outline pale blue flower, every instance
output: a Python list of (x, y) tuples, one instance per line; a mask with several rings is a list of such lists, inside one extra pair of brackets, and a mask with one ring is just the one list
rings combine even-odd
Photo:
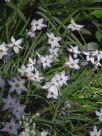
[(15, 115), (18, 120), (20, 120), (22, 116), (23, 116), (25, 112), (24, 111), (26, 107), (25, 105), (20, 105), (20, 103), (15, 104), (17, 105), (12, 109), (12, 114)]
[(6, 100), (4, 97), (3, 100), (4, 105), (2, 109), (3, 110), (11, 109), (15, 107), (13, 106), (15, 106), (17, 102), (16, 98), (12, 98), (9, 94)]
[(19, 125), (15, 123), (15, 122), (12, 118), (10, 122), (2, 123), (4, 124), (4, 128), (1, 129), (1, 131), (7, 132), (12, 135), (13, 133), (13, 135), (17, 135), (17, 130), (19, 127)]

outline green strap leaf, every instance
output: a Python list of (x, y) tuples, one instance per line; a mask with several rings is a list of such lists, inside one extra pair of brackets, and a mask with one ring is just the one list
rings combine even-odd
[(26, 23), (27, 21), (26, 17), (24, 15), (20, 10), (19, 7), (18, 9), (14, 3), (8, 3), (7, 6), (11, 8), (16, 11), (16, 12), (22, 20)]

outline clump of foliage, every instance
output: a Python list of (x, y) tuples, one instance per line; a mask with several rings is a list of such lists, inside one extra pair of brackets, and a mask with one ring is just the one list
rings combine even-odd
[(14, 135), (23, 136), (73, 136), (101, 136), (102, 112), (102, 76), (102, 49), (101, 45), (102, 39), (102, 7), (101, 9), (102, 1), (100, 0), (50, 0), (13, 0), (1, 0), (0, 9), (0, 81), (0, 136), (10, 136)]

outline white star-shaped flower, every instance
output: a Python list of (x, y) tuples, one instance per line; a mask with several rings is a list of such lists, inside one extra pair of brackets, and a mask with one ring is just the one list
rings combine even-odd
[(51, 80), (51, 82), (46, 82), (46, 83), (42, 88), (48, 91), (47, 99), (48, 98), (52, 98), (57, 99), (60, 94), (61, 96), (59, 89), (60, 91), (60, 89), (64, 84), (67, 85), (67, 81), (70, 79), (69, 76), (65, 76), (65, 71), (60, 72), (62, 73), (56, 74), (55, 75)]
[(58, 87), (62, 87), (64, 84), (67, 85), (67, 81), (70, 79), (69, 76), (65, 76), (65, 71), (63, 71), (59, 74), (55, 74), (55, 75), (52, 79), (51, 81), (53, 85), (54, 84)]
[(1, 46), (0, 44), (0, 59), (4, 58), (2, 57), (4, 56), (8, 54), (8, 52), (7, 54), (8, 49), (5, 44), (4, 42)]
[(74, 20), (72, 18), (69, 25), (68, 24), (68, 29), (71, 29), (71, 31), (79, 31), (85, 26), (76, 24)]
[(19, 53), (19, 49), (24, 49), (20, 46), (22, 42), (22, 39), (16, 40), (15, 39), (12, 35), (11, 39), (11, 42), (13, 43), (9, 44), (8, 43), (8, 47), (12, 47), (15, 53), (18, 54)]
[(91, 131), (89, 132), (90, 136), (101, 136), (101, 130), (98, 131), (96, 126), (95, 125), (93, 131)]
[(60, 94), (58, 86), (57, 86), (51, 82), (46, 82), (46, 83), (42, 88), (46, 90), (47, 90), (48, 94), (47, 93), (47, 98), (51, 98), (58, 99), (58, 97)]
[(50, 48), (49, 51), (51, 55), (50, 55), (53, 60), (57, 60), (56, 59), (59, 55), (59, 48)]
[(27, 32), (27, 35), (32, 38), (35, 38), (36, 34), (35, 35), (35, 31), (31, 31)]
[(20, 127), (18, 123), (17, 125), (13, 119), (11, 119), (10, 122), (8, 122), (4, 123), (4, 128), (1, 129), (1, 131), (7, 132), (11, 135), (17, 135), (17, 131), (19, 128)]
[(95, 58), (98, 54), (98, 52), (94, 51), (89, 51), (91, 52), (87, 51), (86, 52), (84, 51), (83, 50), (83, 54), (86, 55), (86, 61), (90, 61), (93, 65), (95, 62)]
[(31, 75), (31, 71), (33, 71), (29, 68), (25, 68), (27, 67), (24, 65), (22, 65), (20, 69), (17, 70), (21, 73), (21, 76), (24, 76), (29, 77)]
[(98, 116), (100, 121), (102, 122), (102, 109), (101, 107), (100, 112), (98, 111), (96, 111), (96, 115)]
[(81, 53), (78, 49), (78, 46), (73, 47), (71, 44), (69, 49), (68, 47), (67, 50), (75, 55), (74, 56), (76, 59), (77, 57), (77, 55)]
[(33, 32), (37, 30), (43, 30), (41, 29), (46, 27), (48, 26), (43, 23), (44, 19), (42, 18), (38, 20), (33, 19), (35, 20), (32, 20), (31, 24), (32, 28), (31, 28)]
[(52, 48), (59, 47), (60, 47), (59, 41), (60, 42), (62, 38), (60, 37), (55, 36), (53, 33), (47, 33), (47, 35), (49, 39), (48, 40), (48, 44), (50, 44)]
[(58, 89), (55, 85), (51, 85), (48, 89), (47, 99), (48, 98), (58, 99), (59, 94), (59, 90)]
[(31, 80), (35, 82), (42, 82), (40, 81), (44, 79), (44, 77), (40, 77), (40, 75), (39, 71), (36, 71), (34, 74), (32, 73), (29, 78)]
[(27, 91), (27, 89), (24, 84), (25, 84), (25, 80), (20, 78), (19, 76), (18, 78), (14, 78), (13, 80), (8, 81), (8, 82), (11, 87), (9, 90), (10, 94), (11, 93), (15, 91), (18, 92), (16, 93), (20, 95), (22, 93), (20, 92)]
[(42, 131), (40, 135), (43, 136), (47, 136), (48, 135), (48, 131), (44, 130), (45, 131)]
[(41, 62), (44, 69), (48, 67), (51, 67), (52, 59), (50, 55), (43, 56), (38, 53), (37, 54), (39, 58), (40, 63)]
[(33, 60), (30, 56), (29, 59), (29, 63), (27, 65), (28, 69), (32, 69), (30, 70), (33, 71), (35, 70), (36, 72), (36, 60), (35, 59)]
[(74, 59), (69, 55), (69, 60), (64, 64), (67, 65), (71, 68), (76, 69), (80, 69), (80, 66), (78, 65), (79, 61), (79, 59), (72, 60)]

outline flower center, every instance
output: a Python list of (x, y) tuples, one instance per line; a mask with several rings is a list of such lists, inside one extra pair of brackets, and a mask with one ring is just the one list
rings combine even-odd
[(16, 83), (15, 85), (18, 89), (19, 86), (20, 85)]
[(71, 63), (71, 66), (74, 66), (74, 63)]
[(54, 41), (53, 37), (51, 40), (52, 41)]
[(33, 67), (35, 67), (35, 64), (33, 64)]
[(13, 44), (13, 47), (17, 47), (17, 45), (15, 44)]
[(44, 62), (47, 63), (47, 60)]
[(9, 126), (9, 129), (13, 129), (13, 127), (11, 126)]
[(35, 76), (34, 79), (37, 79)]
[(35, 24), (35, 26), (40, 26), (37, 24)]
[(51, 95), (54, 95), (53, 91), (52, 93), (51, 91)]
[(18, 113), (19, 111), (17, 108), (16, 112)]
[(12, 103), (9, 103), (9, 106), (12, 106)]
[(62, 81), (62, 78), (60, 78), (60, 81)]
[(57, 79), (56, 82), (59, 82)]

